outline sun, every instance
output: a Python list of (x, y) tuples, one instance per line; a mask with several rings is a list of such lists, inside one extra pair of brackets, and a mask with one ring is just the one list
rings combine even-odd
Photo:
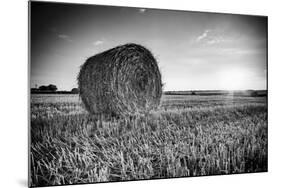
[(237, 68), (232, 68), (234, 69), (229, 69), (220, 71), (219, 74), (219, 87), (224, 90), (243, 90), (248, 89), (250, 79), (249, 81), (249, 77), (250, 73), (249, 71)]

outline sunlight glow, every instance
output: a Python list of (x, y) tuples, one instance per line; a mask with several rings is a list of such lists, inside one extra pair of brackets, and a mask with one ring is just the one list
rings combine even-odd
[(219, 80), (220, 88), (226, 90), (239, 90), (250, 89), (248, 88), (249, 86), (250, 72), (246, 70), (236, 68), (234, 69), (224, 70), (219, 73)]

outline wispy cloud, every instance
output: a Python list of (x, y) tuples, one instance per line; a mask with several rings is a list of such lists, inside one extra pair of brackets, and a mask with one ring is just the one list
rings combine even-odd
[(211, 31), (209, 30), (205, 30), (202, 34), (197, 37), (196, 40), (198, 42), (204, 39), (209, 35), (207, 34)]
[(104, 40), (98, 40), (93, 43), (96, 47), (97, 46), (102, 45), (104, 42)]
[(139, 11), (139, 13), (145, 13), (146, 11), (146, 9), (145, 8), (141, 8), (137, 11)]
[(223, 39), (219, 37), (213, 37), (209, 39), (206, 41), (206, 43), (211, 45), (223, 42)]
[(51, 27), (47, 29), (49, 30), (49, 31), (54, 34), (54, 36), (58, 37), (58, 38), (68, 42), (72, 42), (73, 41), (71, 37), (69, 35), (59, 32), (57, 28), (55, 27)]
[(229, 37), (225, 37), (225, 35), (223, 31), (219, 30), (213, 30), (207, 29), (209, 30), (206, 30), (194, 40), (199, 43), (201, 43), (207, 45), (213, 45), (231, 41), (233, 40)]
[(58, 34), (58, 38), (62, 39), (66, 41), (71, 42), (73, 41), (69, 35), (63, 34)]

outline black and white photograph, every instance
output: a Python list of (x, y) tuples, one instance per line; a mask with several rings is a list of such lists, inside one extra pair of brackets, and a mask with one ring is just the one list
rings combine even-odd
[(30, 187), (35, 187), (129, 181), (254, 173), (268, 172), (268, 16), (261, 15), (236, 14), (148, 8), (69, 3), (29, 1), (29, 112), (28, 183)]

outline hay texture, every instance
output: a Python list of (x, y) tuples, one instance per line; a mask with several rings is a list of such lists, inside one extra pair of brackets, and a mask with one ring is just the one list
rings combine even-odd
[(162, 93), (162, 86), (161, 75), (156, 61), (151, 52), (143, 46), (135, 44), (125, 44), (93, 56), (87, 59), (85, 63), (81, 67), (78, 77), (78, 81), (80, 96), (83, 103), (86, 108), (91, 114), (110, 115), (133, 115), (148, 112), (155, 109), (159, 106)]

